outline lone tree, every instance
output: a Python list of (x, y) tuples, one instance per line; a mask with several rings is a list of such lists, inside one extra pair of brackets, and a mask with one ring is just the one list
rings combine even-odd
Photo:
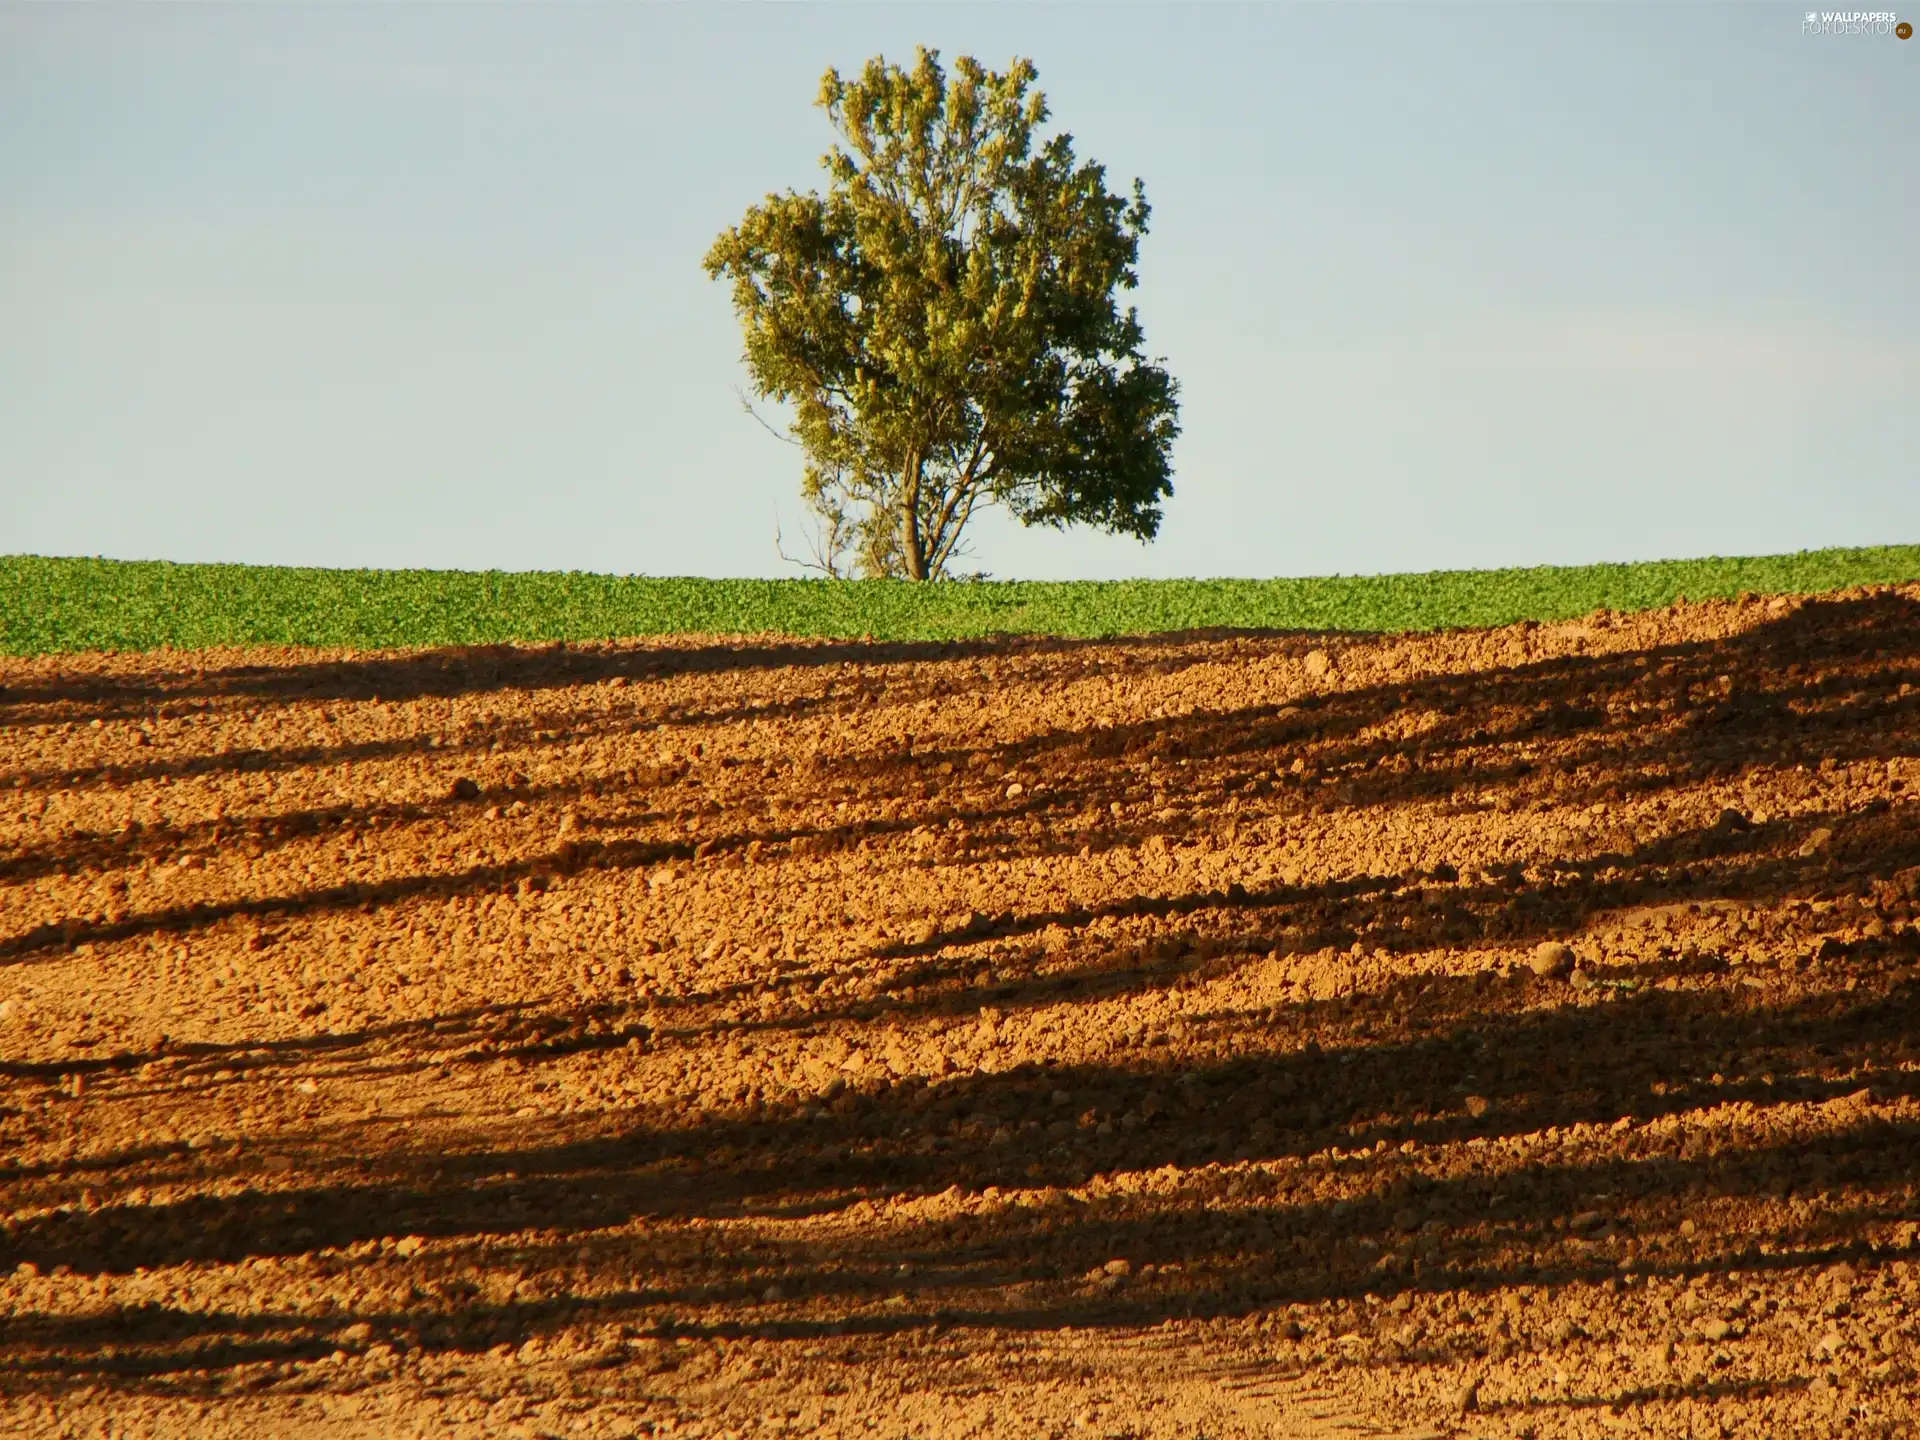
[(1036, 145), (1035, 129), (1049, 117), (1032, 62), (1019, 58), (1001, 75), (964, 56), (945, 74), (936, 51), (921, 48), (911, 72), (875, 57), (855, 80), (827, 70), (817, 99), (844, 144), (823, 157), (828, 193), (770, 195), (715, 241), (704, 262), (711, 278), (729, 277), (745, 334), (745, 359), (758, 395), (794, 406), (793, 435), (808, 457), (802, 492), (822, 523), (821, 568), (838, 575), (847, 551), (863, 575), (944, 578), (975, 506), (1000, 503), (1027, 525), (1087, 524), (1149, 541), (1159, 530), (1162, 498), (1171, 494), (1169, 452), (1178, 430), (1175, 380), (1143, 357), (1136, 311), (1117, 308), (1116, 291), (1135, 288), (1138, 249), (1150, 212), (1138, 180), (1128, 201), (1107, 191), (1103, 166), (1075, 161), (1070, 134)]

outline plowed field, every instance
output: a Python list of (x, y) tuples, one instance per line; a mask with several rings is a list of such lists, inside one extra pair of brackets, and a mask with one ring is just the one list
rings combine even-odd
[(0, 1430), (30, 1435), (705, 1436), (1913, 1435), (1920, 1426), (1920, 1031), (1920, 588), (1418, 636), (1222, 635), (910, 645), (728, 641), (372, 654), (264, 651), (0, 660)]

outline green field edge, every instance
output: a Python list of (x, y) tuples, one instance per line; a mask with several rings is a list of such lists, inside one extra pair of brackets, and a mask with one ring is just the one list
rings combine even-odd
[(71, 653), (276, 646), (371, 650), (689, 635), (783, 635), (797, 638), (934, 641), (1013, 635), (1107, 638), (1205, 630), (1388, 633), (1568, 620), (1603, 610), (1624, 613), (1741, 595), (1807, 594), (1920, 580), (1920, 544), (1807, 551), (1787, 555), (1287, 579), (947, 582), (929, 585), (887, 580), (653, 578), (570, 572), (353, 570), (19, 555), (0, 557), (0, 653), (18, 657)]

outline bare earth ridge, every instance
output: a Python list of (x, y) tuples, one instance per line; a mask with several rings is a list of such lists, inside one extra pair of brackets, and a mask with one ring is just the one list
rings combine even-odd
[(922, 645), (702, 640), (386, 654), (263, 651), (0, 660), (0, 1431), (29, 1435), (914, 1436), (1907, 1436), (1920, 1427), (1920, 1035), (1920, 587), (1410, 637), (1223, 635)]

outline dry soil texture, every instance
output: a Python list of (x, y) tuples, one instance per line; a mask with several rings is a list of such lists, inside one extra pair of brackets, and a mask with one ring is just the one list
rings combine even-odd
[(1221, 635), (921, 646), (735, 641), (366, 655), (277, 651), (0, 661), (0, 1428), (19, 1434), (733, 1436), (1891, 1436), (1917, 1433), (1920, 783), (1920, 589), (1403, 638)]

